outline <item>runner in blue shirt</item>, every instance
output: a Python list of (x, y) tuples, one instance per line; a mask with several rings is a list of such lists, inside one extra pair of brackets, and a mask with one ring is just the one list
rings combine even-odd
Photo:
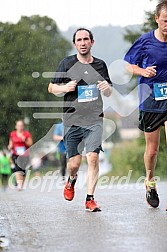
[(140, 36), (134, 43), (125, 56), (125, 60), (130, 63), (129, 69), (136, 75), (138, 75), (139, 93), (140, 105), (139, 109), (140, 113), (139, 118), (139, 128), (145, 133), (146, 147), (144, 156), (144, 160), (146, 171), (146, 178), (145, 182), (146, 188), (146, 198), (148, 203), (155, 208), (159, 206), (159, 199), (154, 178), (154, 173), (159, 146), (160, 132), (160, 126), (165, 126), (165, 131), (167, 136), (167, 1), (164, 1), (156, 6), (155, 16), (155, 20), (158, 25), (158, 28)]
[(53, 135), (53, 138), (54, 140), (59, 142), (58, 147), (57, 145), (58, 149), (58, 150), (60, 157), (61, 173), (63, 180), (65, 180), (66, 166), (67, 166), (66, 157), (66, 150), (63, 139), (64, 135), (64, 130), (63, 123), (60, 123), (56, 125)]

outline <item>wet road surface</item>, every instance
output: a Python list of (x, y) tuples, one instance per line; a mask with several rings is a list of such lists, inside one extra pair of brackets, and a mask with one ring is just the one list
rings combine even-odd
[(115, 252), (134, 251), (167, 252), (167, 212), (164, 211), (167, 204), (167, 182), (161, 182), (158, 187), (158, 191), (160, 196), (160, 207), (156, 209), (149, 208), (145, 201), (145, 191), (142, 185), (136, 187), (136, 184), (130, 184), (128, 187), (115, 185), (110, 188), (108, 187), (104, 188), (98, 187), (95, 195), (98, 202), (102, 208), (101, 212), (94, 213), (86, 212), (84, 206), (86, 191), (86, 187), (77, 185), (75, 198), (72, 202), (64, 201), (62, 185), (58, 188), (54, 183), (52, 187), (35, 187), (32, 189), (27, 185), (25, 191), (19, 192), (13, 189), (9, 189), (5, 192), (0, 192), (0, 236), (9, 239), (10, 243), (7, 251), (14, 252), (60, 252), (93, 252), (110, 251)]

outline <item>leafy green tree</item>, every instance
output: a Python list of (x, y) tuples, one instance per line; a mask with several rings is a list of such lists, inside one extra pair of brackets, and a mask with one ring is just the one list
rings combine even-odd
[[(32, 133), (35, 142), (36, 141), (46, 134), (55, 121), (56, 120), (39, 120), (33, 119), (33, 112), (56, 112), (56, 109), (50, 108), (18, 108), (18, 101), (54, 101), (60, 99), (50, 94), (48, 94), (47, 87), (50, 80), (42, 77), (42, 72), (53, 72), (55, 71), (60, 60), (66, 56), (72, 48), (70, 43), (62, 36), (54, 20), (47, 17), (41, 17), (36, 15), (29, 17), (23, 16), (17, 24), (4, 23), (0, 23), (0, 92), (1, 96), (0, 101), (1, 108), (0, 115), (0, 140), (1, 148), (7, 144), (10, 131), (14, 129), (15, 121), (20, 118), (29, 117), (30, 119), (29, 129)], [(34, 72), (39, 72), (39, 78), (33, 78), (32, 73)]]
[[(140, 31), (133, 31), (129, 28), (126, 29), (126, 33), (124, 37), (125, 40), (131, 43), (135, 43), (134, 42), (141, 34), (157, 28), (157, 23), (155, 21), (155, 14), (153, 10), (153, 12), (147, 11), (145, 13), (145, 20), (142, 26), (141, 27)], [(165, 0), (160, 0), (156, 2), (158, 3), (156, 4), (158, 4), (164, 1)], [(149, 0), (151, 1), (153, 0)]]

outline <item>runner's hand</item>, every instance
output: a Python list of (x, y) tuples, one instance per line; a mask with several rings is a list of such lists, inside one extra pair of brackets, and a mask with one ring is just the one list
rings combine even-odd
[(74, 81), (72, 81), (68, 82), (65, 86), (65, 92), (71, 92), (75, 90), (77, 83), (75, 79)]
[(110, 87), (107, 81), (103, 80), (105, 81), (98, 81), (97, 87), (99, 90), (104, 92), (105, 91), (109, 89)]
[(48, 88), (48, 92), (51, 93), (52, 93), (52, 85), (54, 84), (50, 83), (49, 82)]
[(97, 88), (104, 93), (103, 94), (103, 95), (109, 97), (111, 95), (112, 91), (112, 89), (108, 82), (105, 80), (103, 81), (98, 81)]
[(155, 76), (156, 74), (156, 68), (155, 70), (156, 66), (149, 66), (151, 67), (147, 67), (146, 69), (142, 69), (144, 70), (142, 75), (144, 76), (142, 77), (150, 78)]

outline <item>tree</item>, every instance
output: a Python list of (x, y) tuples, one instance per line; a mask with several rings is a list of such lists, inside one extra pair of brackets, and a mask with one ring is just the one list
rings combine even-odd
[[(33, 112), (50, 112), (57, 111), (50, 108), (19, 108), (17, 104), (20, 101), (46, 101), (60, 99), (49, 94), (48, 95), (47, 87), (50, 80), (42, 77), (42, 73), (47, 71), (51, 72), (55, 71), (60, 60), (66, 56), (71, 49), (71, 45), (61, 34), (54, 20), (47, 17), (41, 17), (36, 15), (29, 17), (23, 16), (17, 24), (4, 23), (0, 23), (0, 91), (1, 95), (0, 102), (1, 107), (0, 116), (0, 142), (1, 146), (7, 144), (10, 130), (14, 130), (15, 120), (20, 118), (29, 117), (30, 121), (29, 129), (32, 133), (34, 140), (35, 141), (45, 135), (55, 120), (37, 120), (33, 119)], [(33, 72), (39, 72), (40, 76), (36, 78), (31, 77)]]
[(141, 34), (157, 28), (157, 23), (155, 22), (154, 15), (155, 15), (154, 12), (148, 12), (150, 11), (146, 12), (145, 13), (145, 20), (142, 26), (141, 27), (140, 31), (133, 31), (129, 28), (126, 29), (126, 33), (124, 37), (125, 40), (133, 44), (134, 42)]
[[(124, 37), (125, 40), (131, 43), (135, 43), (134, 42), (141, 34), (157, 28), (157, 23), (155, 21), (155, 17), (154, 19), (155, 14), (154, 12), (146, 11), (145, 14), (145, 20), (142, 26), (141, 27), (140, 31), (133, 31), (129, 28), (126, 29), (126, 33)], [(157, 3), (158, 4), (164, 1), (165, 0), (161, 0), (157, 1)], [(149, 0), (151, 1), (153, 0)]]

